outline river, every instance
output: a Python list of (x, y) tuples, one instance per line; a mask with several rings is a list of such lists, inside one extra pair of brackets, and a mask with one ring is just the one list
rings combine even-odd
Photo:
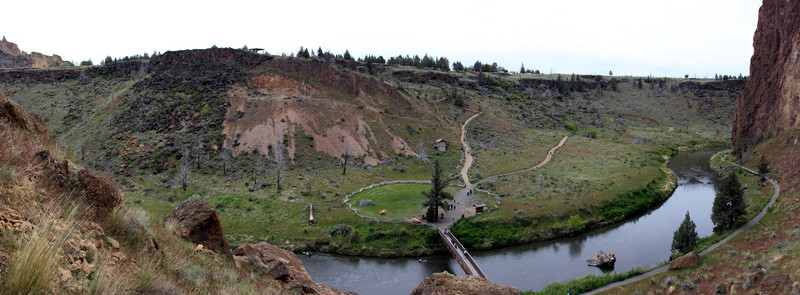
[[(600, 250), (615, 253), (617, 260), (614, 271), (623, 272), (638, 266), (651, 267), (668, 258), (673, 235), (688, 210), (700, 237), (711, 235), (713, 227), (710, 217), (715, 192), (713, 187), (718, 176), (709, 166), (709, 159), (715, 151), (699, 151), (698, 152), (680, 153), (671, 159), (667, 166), (678, 176), (678, 186), (672, 196), (662, 205), (626, 222), (567, 238), (487, 251), (473, 251), (472, 255), (491, 281), (524, 289), (540, 290), (552, 282), (572, 280), (591, 274), (604, 274), (602, 269), (587, 266), (585, 260), (595, 255)], [(408, 294), (426, 277), (435, 272), (447, 271), (459, 275), (465, 275), (453, 257), (445, 254), (423, 257), (424, 262), (418, 262), (418, 258), (379, 258), (343, 256), (320, 253), (310, 257), (300, 257), (314, 281), (345, 291), (350, 291), (362, 294)]]

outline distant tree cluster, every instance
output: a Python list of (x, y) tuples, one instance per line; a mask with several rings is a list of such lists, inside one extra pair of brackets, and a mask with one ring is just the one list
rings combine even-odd
[(496, 62), (491, 64), (484, 64), (477, 60), (471, 69), (477, 72), (494, 72), (503, 71), (508, 72), (498, 66)]
[[(382, 56), (366, 55), (362, 58), (355, 59), (347, 49), (343, 55), (334, 54), (329, 51), (325, 52), (320, 47), (315, 51), (301, 46), (296, 54), (289, 56), (303, 58), (316, 58), (335, 63), (341, 64), (351, 68), (357, 68), (359, 65), (364, 66), (371, 72), (376, 65), (398, 66), (398, 65), (440, 70), (445, 72), (454, 71), (463, 71), (472, 70), (478, 72), (509, 72), (505, 68), (498, 66), (496, 62), (491, 64), (485, 64), (477, 60), (472, 67), (465, 67), (462, 62), (458, 61), (452, 63), (452, 67), (449, 59), (445, 57), (434, 57), (426, 54), (421, 57), (417, 55), (412, 56), (408, 55), (401, 55), (390, 57), (386, 59)], [(524, 69), (524, 64), (522, 73), (529, 73), (540, 74), (539, 70)]]
[(565, 94), (573, 91), (577, 91), (581, 92), (584, 91), (584, 85), (579, 75), (572, 74), (570, 80), (566, 81), (562, 79), (561, 75), (557, 75), (556, 87), (560, 93)]
[(417, 55), (411, 57), (407, 54), (404, 58), (401, 54), (396, 57), (390, 57), (386, 64), (389, 65), (400, 65), (411, 66), (421, 68), (432, 68), (447, 72), (450, 71), (450, 65), (449, 60), (445, 57), (430, 57), (426, 54), (421, 58)]
[(536, 74), (540, 74), (540, 72), (539, 70), (535, 70), (527, 69), (525, 68), (524, 63), (521, 66), (519, 74), (529, 73)]
[(738, 76), (732, 75), (723, 75), (715, 74), (714, 80), (721, 80), (725, 81), (730, 80), (741, 80), (746, 79), (746, 76), (744, 76), (740, 73)]
[[(103, 65), (107, 65), (112, 63), (128, 61), (141, 60), (147, 60), (153, 57), (160, 55), (161, 54), (157, 52), (153, 52), (153, 54), (151, 55), (147, 53), (140, 54), (136, 54), (131, 56), (127, 56), (120, 58), (113, 58), (109, 56), (108, 56), (100, 63)], [(81, 65), (84, 65), (82, 61)], [(88, 61), (91, 62), (91, 60)], [(92, 64), (87, 64), (90, 65)]]

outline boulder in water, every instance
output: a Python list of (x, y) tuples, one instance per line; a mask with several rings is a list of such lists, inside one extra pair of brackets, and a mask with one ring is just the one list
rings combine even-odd
[(586, 261), (589, 266), (608, 267), (613, 267), (615, 263), (616, 259), (614, 253), (607, 252), (600, 250), (596, 256), (588, 259)]

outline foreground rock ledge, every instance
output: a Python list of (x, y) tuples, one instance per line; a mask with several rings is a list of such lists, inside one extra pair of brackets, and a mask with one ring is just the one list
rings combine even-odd
[(411, 295), (434, 294), (443, 294), (463, 295), (472, 294), (498, 294), (502, 295), (509, 294), (519, 294), (519, 290), (514, 287), (498, 284), (485, 279), (473, 276), (462, 277), (453, 275), (447, 272), (436, 273), (424, 279), (417, 288), (412, 291)]
[(254, 245), (245, 243), (232, 252), (240, 265), (250, 267), (273, 279), (283, 282), (288, 290), (293, 290), (302, 294), (354, 294), (356, 293), (344, 292), (319, 284), (314, 283), (312, 279), (305, 269), (303, 263), (298, 259), (294, 253), (281, 249), (279, 247), (263, 242)]

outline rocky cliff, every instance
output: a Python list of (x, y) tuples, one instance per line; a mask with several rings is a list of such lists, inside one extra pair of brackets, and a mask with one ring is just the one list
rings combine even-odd
[(4, 36), (0, 42), (0, 68), (10, 68), (33, 67), (47, 67), (56, 66), (62, 63), (63, 61), (59, 55), (48, 56), (37, 52), (33, 52), (29, 54), (20, 50), (17, 44), (8, 41)]
[(782, 132), (800, 126), (800, 70), (797, 66), (800, 61), (800, 1), (769, 1), (765, 0), (760, 8), (758, 24), (754, 37), (754, 53), (751, 59), (750, 74), (743, 94), (739, 97), (733, 126), (732, 139), (736, 152), (744, 152), (759, 142)]

